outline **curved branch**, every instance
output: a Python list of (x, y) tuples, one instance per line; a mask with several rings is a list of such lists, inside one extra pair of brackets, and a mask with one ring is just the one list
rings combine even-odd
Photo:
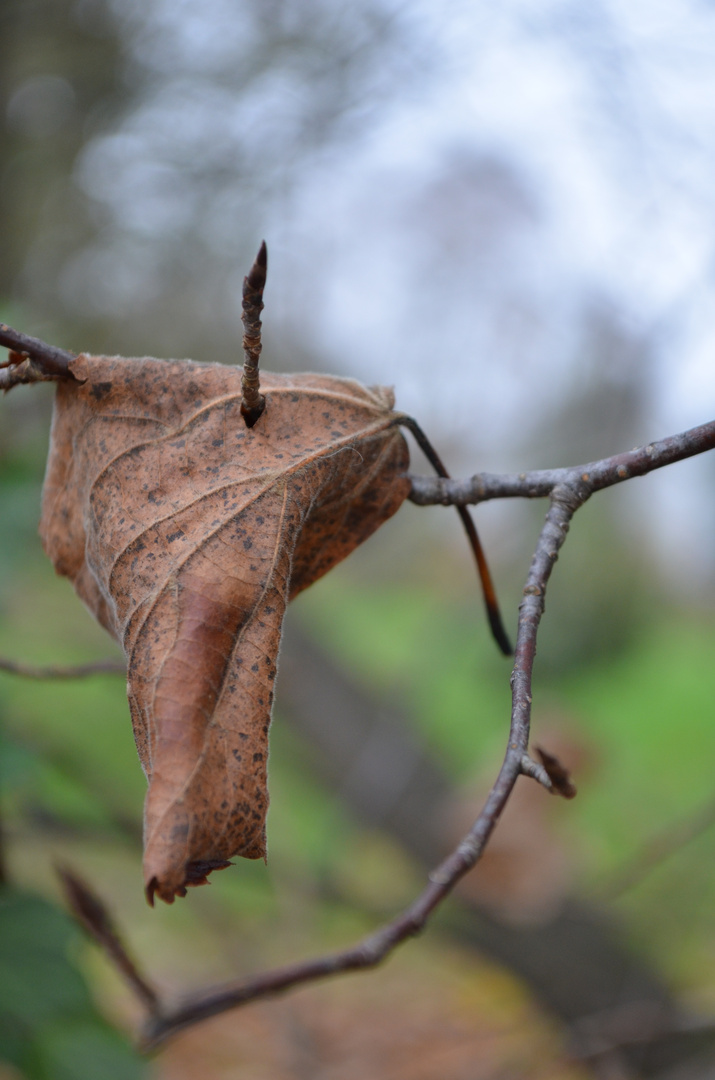
[[(504, 655), (510, 656), (514, 653), (504, 626), (494, 585), (484, 551), (471, 514), (464, 505), (456, 506), (474, 556), (482, 589), (488, 621), (493, 637)], [(412, 434), (421, 450), (440, 478), (451, 479), (441, 459), (421, 428), (413, 418), (408, 416), (401, 416), (397, 422), (408, 429)]]
[[(504, 476), (485, 474), (461, 481), (414, 478), (412, 499), (419, 504), (477, 502), (496, 497), (549, 497), (548, 511), (534, 551), (520, 606), (514, 666), (511, 677), (512, 705), (508, 744), (502, 766), (482, 809), (468, 834), (444, 861), (430, 874), (428, 883), (413, 903), (389, 922), (348, 949), (256, 975), (255, 977), (195, 993), (173, 1007), (155, 999), (151, 1004), (142, 1042), (147, 1050), (158, 1045), (178, 1031), (217, 1014), (288, 989), (345, 972), (372, 968), (388, 957), (399, 944), (423, 931), (432, 913), (453, 890), (457, 883), (479, 860), (520, 775), (527, 775), (549, 789), (570, 798), (575, 792), (566, 774), (552, 756), (543, 754), (541, 767), (528, 754), (532, 696), (532, 678), (538, 631), (543, 614), (547, 584), (574, 514), (594, 492), (715, 447), (715, 421), (641, 448), (583, 466)], [(111, 949), (104, 943), (117, 964), (122, 953), (114, 938)]]
[(479, 860), (520, 774), (536, 775), (525, 759), (530, 732), (531, 680), (538, 628), (543, 611), (546, 586), (559, 550), (564, 541), (571, 517), (587, 496), (582, 491), (565, 486), (554, 493), (533, 557), (521, 604), (512, 681), (512, 713), (507, 751), (499, 774), (473, 827), (454, 850), (429, 876), (429, 883), (413, 903), (389, 923), (346, 950), (260, 974), (253, 978), (192, 995), (174, 1009), (164, 1009), (150, 1017), (144, 1032), (143, 1045), (148, 1049), (156, 1046), (178, 1031), (202, 1020), (246, 1003), (270, 996), (295, 986), (346, 972), (376, 967), (400, 944), (423, 930), (431, 914), (453, 890), (458, 882)]

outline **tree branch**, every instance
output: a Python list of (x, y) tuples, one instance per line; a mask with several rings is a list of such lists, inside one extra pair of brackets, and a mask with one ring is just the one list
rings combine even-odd
[(588, 494), (715, 448), (715, 420), (681, 433), (602, 460), (565, 468), (508, 474), (480, 473), (466, 479), (447, 479), (432, 477), (413, 477), (410, 500), (418, 505), (454, 505), (475, 504), (497, 498), (533, 498), (548, 497), (558, 485), (571, 486), (580, 482), (587, 486)]
[(597, 895), (600, 900), (611, 902), (638, 885), (667, 860), (681, 851), (687, 844), (696, 839), (705, 831), (715, 825), (715, 800), (711, 797), (682, 820), (670, 824), (648, 840), (640, 851), (630, 858), (627, 865), (612, 876), (605, 886), (598, 890)]
[(99, 675), (111, 675), (126, 674), (126, 663), (121, 660), (110, 659), (71, 666), (51, 665), (43, 666), (28, 664), (0, 657), (0, 671), (26, 678), (44, 680), (84, 678)]
[(0, 390), (6, 391), (19, 384), (67, 378), (75, 379), (69, 366), (76, 357), (73, 353), (63, 350), (15, 330), (0, 322), (0, 344), (10, 350), (7, 363), (0, 364)]
[(159, 1008), (159, 999), (155, 989), (142, 974), (121, 940), (104, 905), (85, 882), (76, 874), (67, 867), (59, 866), (56, 869), (72, 913), (85, 929), (106, 951), (140, 1000), (153, 1016)]

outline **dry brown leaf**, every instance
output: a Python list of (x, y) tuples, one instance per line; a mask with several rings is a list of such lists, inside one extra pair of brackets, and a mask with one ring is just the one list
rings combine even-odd
[(46, 552), (97, 618), (121, 644), (128, 660), (128, 694), (136, 742), (149, 785), (145, 806), (144, 878), (148, 897), (170, 902), (235, 856), (265, 857), (267, 739), (282, 622), (287, 601), (338, 563), (396, 511), (409, 492), (407, 451), (390, 391), (331, 376), (261, 374), (267, 410), (251, 430), (241, 417), (241, 370), (215, 364), (82, 356), (70, 364), (77, 381), (58, 385), (40, 532)]

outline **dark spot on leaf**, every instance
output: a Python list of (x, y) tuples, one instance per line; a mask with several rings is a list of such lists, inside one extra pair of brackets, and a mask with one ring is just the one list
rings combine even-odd
[(113, 383), (109, 382), (99, 382), (91, 385), (91, 393), (95, 400), (100, 401), (111, 392)]

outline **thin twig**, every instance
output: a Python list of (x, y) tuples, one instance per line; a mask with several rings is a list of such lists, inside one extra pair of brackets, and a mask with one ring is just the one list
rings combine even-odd
[(630, 859), (628, 865), (613, 876), (606, 885), (598, 890), (598, 900), (610, 902), (620, 897), (627, 891), (637, 886), (664, 862), (682, 850), (687, 844), (696, 839), (715, 824), (715, 799), (711, 798), (685, 819), (672, 823), (647, 841), (640, 852)]
[(548, 497), (557, 485), (584, 482), (591, 493), (709, 450), (715, 448), (715, 420), (681, 433), (602, 460), (572, 467), (507, 474), (480, 473), (466, 479), (443, 479), (432, 477), (413, 477), (410, 499), (418, 505), (456, 505), (475, 504), (492, 499), (517, 497), (528, 498)]
[[(631, 1002), (581, 1018), (572, 1028), (569, 1034), (570, 1051), (577, 1060), (594, 1062), (630, 1047), (649, 1047), (678, 1035), (682, 1041), (691, 1038), (694, 1054), (715, 1037), (715, 1026), (709, 1017), (698, 1017), (683, 1011), (675, 1011), (665, 1003), (645, 1002)], [(711, 1062), (709, 1058), (706, 1072), (687, 1073), (692, 1077), (711, 1077)], [(618, 1076), (625, 1075), (619, 1071)]]
[(260, 392), (259, 360), (262, 347), (260, 314), (264, 307), (262, 299), (267, 273), (267, 248), (264, 240), (249, 273), (244, 279), (242, 298), (242, 321), (244, 326), (243, 347), (245, 356), (242, 380), (242, 394), (241, 413), (248, 428), (252, 428), (265, 410), (265, 398)]
[(72, 666), (60, 666), (56, 665), (40, 666), (24, 663), (0, 657), (0, 671), (26, 678), (43, 680), (84, 678), (99, 675), (126, 675), (126, 665), (124, 661), (111, 659)]
[[(503, 624), (495, 588), (484, 552), (473, 519), (465, 506), (457, 505), (457, 509), (474, 555), (482, 588), (488, 621), (493, 637), (504, 655), (511, 656), (513, 652), (512, 646)], [(440, 477), (444, 479), (451, 479), (440, 457), (416, 421), (412, 417), (402, 416), (398, 422), (412, 433), (424, 455)]]
[(77, 358), (74, 354), (50, 345), (38, 339), (15, 330), (0, 322), (0, 344), (10, 350), (7, 363), (0, 365), (0, 390), (6, 391), (18, 384), (67, 378), (71, 379), (75, 378), (70, 369), (71, 362)]
[(75, 917), (99, 945), (106, 951), (140, 1000), (153, 1016), (158, 1015), (160, 1007), (158, 994), (141, 973), (129, 954), (113, 924), (110, 916), (104, 904), (84, 881), (66, 867), (59, 866), (55, 868), (61, 880), (68, 903)]

